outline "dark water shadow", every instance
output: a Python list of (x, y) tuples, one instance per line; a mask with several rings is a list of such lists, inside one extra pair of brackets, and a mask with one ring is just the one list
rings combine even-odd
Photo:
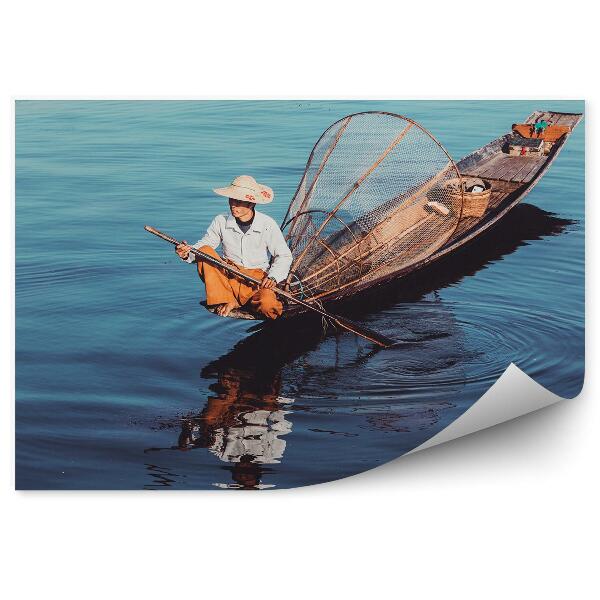
[[(307, 316), (255, 326), (253, 334), (237, 343), (231, 351), (208, 364), (200, 372), (201, 378), (215, 380), (209, 387), (214, 394), (208, 397), (201, 411), (158, 425), (159, 429), (175, 429), (178, 433), (177, 443), (168, 448), (147, 448), (146, 453), (168, 450), (188, 451), (201, 448), (210, 451), (224, 463), (220, 468), (229, 473), (232, 482), (218, 486), (239, 489), (261, 489), (268, 486), (262, 483), (263, 477), (273, 469), (269, 466), (283, 461), (285, 446), (285, 434), (291, 430), (290, 414), (291, 408), (280, 395), (282, 384), (282, 370), (316, 348), (332, 331), (323, 332), (320, 321)], [(514, 209), (500, 224), (478, 239), (421, 271), (334, 306), (329, 308), (357, 319), (364, 318), (402, 303), (417, 302), (427, 295), (457, 283), (532, 241), (563, 233), (574, 221), (563, 219), (529, 204), (523, 204)], [(446, 338), (457, 339), (441, 327), (438, 332), (423, 329), (410, 343), (418, 344), (423, 366), (436, 361), (425, 360), (429, 343), (433, 350)], [(154, 480), (160, 472), (160, 481), (155, 481), (149, 488), (168, 487), (176, 482), (176, 475), (169, 471), (167, 477), (156, 464), (146, 465)], [(362, 347), (357, 362), (369, 360), (379, 350)], [(377, 417), (384, 429), (391, 427), (384, 414)], [(457, 327), (447, 315), (441, 321), (449, 323), (448, 327)], [(428, 372), (419, 372), (415, 377), (428, 377)], [(431, 312), (424, 318), (431, 324)]]

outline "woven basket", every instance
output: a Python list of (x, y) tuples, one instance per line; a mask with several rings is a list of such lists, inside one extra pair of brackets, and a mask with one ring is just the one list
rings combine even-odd
[[(478, 218), (483, 216), (488, 207), (491, 194), (491, 185), (489, 181), (477, 178), (462, 178), (463, 191), (462, 198), (463, 201), (461, 218), (476, 217)], [(460, 181), (457, 177), (447, 181), (444, 186), (448, 193), (451, 200), (460, 202)], [(484, 190), (480, 192), (472, 192), (466, 191), (477, 185), (483, 186)]]

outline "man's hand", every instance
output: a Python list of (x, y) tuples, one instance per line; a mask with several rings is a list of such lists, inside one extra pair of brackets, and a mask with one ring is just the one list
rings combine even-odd
[(176, 246), (175, 250), (179, 257), (183, 259), (183, 260), (187, 260), (189, 253), (191, 249), (191, 246), (187, 244), (187, 243), (184, 239), (184, 241)]
[(276, 282), (273, 278), (266, 276), (265, 276), (261, 282), (260, 287), (260, 288), (267, 289), (272, 289), (276, 286)]

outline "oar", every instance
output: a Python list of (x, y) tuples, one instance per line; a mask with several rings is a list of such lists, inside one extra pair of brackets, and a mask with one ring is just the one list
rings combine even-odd
[[(381, 334), (343, 317), (329, 313), (317, 306), (313, 305), (298, 298), (276, 287), (273, 290), (276, 294), (313, 311), (329, 319), (343, 328), (353, 333), (377, 344), (382, 347), (387, 348), (395, 344), (395, 341)], [(223, 269), (246, 281), (255, 285), (260, 285), (261, 281), (245, 274), (230, 265), (219, 260), (192, 247), (190, 250), (194, 255), (208, 263)], [(168, 242), (177, 246), (182, 242), (165, 234), (150, 226), (145, 225), (145, 230)]]

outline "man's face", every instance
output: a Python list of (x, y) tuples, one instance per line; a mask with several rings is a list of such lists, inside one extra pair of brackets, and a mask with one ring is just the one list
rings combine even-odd
[(239, 219), (243, 221), (248, 220), (252, 217), (254, 208), (254, 203), (249, 202), (245, 201), (241, 201), (236, 199), (230, 198), (229, 203), (231, 213), (234, 217)]

